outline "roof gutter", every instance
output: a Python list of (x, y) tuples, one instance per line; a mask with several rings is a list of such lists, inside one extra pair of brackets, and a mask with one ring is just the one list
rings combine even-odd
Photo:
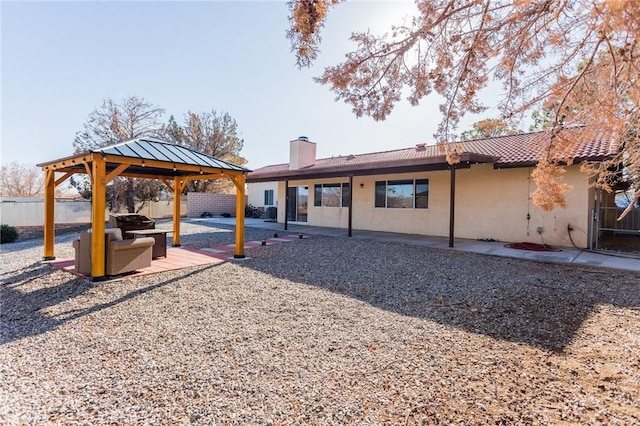
[[(414, 159), (377, 164), (373, 163), (347, 165), (319, 168), (310, 167), (296, 170), (284, 170), (268, 173), (259, 173), (253, 172), (248, 174), (246, 181), (251, 183), (292, 180), (344, 177), (349, 175), (360, 176), (417, 172), (428, 171), (439, 171), (448, 170), (450, 166), (446, 160), (446, 156), (429, 157), (418, 161)], [(460, 154), (460, 162), (455, 167), (460, 168), (470, 168), (471, 164), (494, 163), (497, 157), (468, 152)]]

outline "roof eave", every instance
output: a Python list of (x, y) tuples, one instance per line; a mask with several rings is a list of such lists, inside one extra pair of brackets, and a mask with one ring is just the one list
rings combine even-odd
[[(521, 168), (536, 167), (539, 161), (531, 160), (529, 161), (523, 161), (503, 163), (498, 162), (493, 164), (494, 169)], [(612, 155), (596, 155), (594, 156), (576, 157), (572, 160), (571, 165), (579, 164), (585, 162), (600, 162), (608, 160), (614, 157)], [(559, 162), (560, 165), (565, 166), (569, 164), (566, 162)]]
[(85, 157), (92, 154), (92, 152), (88, 151), (68, 156), (49, 161), (44, 162), (36, 164), (36, 167), (41, 167), (41, 168), (52, 164), (64, 162), (73, 160), (81, 157)]
[[(227, 172), (249, 174), (251, 170), (220, 159), (203, 154), (185, 147), (180, 147), (190, 151), (199, 156), (203, 156), (215, 161), (219, 165), (188, 163), (148, 157), (116, 154), (109, 151), (115, 147), (125, 146), (130, 143), (139, 140), (143, 140), (147, 142), (166, 144), (168, 143), (154, 138), (139, 138), (105, 147), (101, 147), (58, 159), (37, 164), (37, 167), (44, 169), (51, 167), (59, 172), (67, 172), (69, 171), (80, 172), (85, 168), (80, 164), (85, 163), (92, 163), (94, 155), (100, 155), (107, 160), (107, 171), (110, 163), (117, 164), (130, 163), (129, 172), (142, 176), (153, 176), (149, 169), (145, 170), (144, 167), (145, 161), (152, 161), (158, 164), (157, 170), (164, 169), (163, 176), (187, 176), (199, 174), (201, 170), (212, 173), (216, 170), (226, 171)], [(143, 169), (139, 170), (133, 170), (140, 165), (139, 161)], [(193, 169), (195, 167), (200, 169), (195, 172), (186, 168)], [(179, 173), (175, 173), (177, 168)]]
[[(274, 172), (253, 174), (247, 174), (247, 182), (252, 183), (275, 181), (307, 179), (329, 178), (334, 177), (374, 175), (383, 174), (408, 173), (412, 172), (446, 170), (450, 168), (445, 155), (414, 159), (395, 161), (384, 163), (371, 163), (348, 165), (343, 165), (318, 168), (311, 167), (303, 169), (291, 170), (283, 170)], [(469, 152), (460, 154), (460, 161), (455, 168), (469, 168), (471, 164), (492, 163), (498, 158), (492, 156)]]

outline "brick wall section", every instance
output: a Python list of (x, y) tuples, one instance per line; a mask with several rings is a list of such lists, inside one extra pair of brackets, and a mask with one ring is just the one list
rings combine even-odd
[[(188, 217), (199, 217), (204, 212), (210, 212), (215, 216), (219, 216), (224, 213), (227, 213), (235, 217), (236, 201), (236, 194), (219, 194), (207, 193), (189, 192), (187, 199), (187, 207)], [(247, 201), (245, 196), (245, 206)]]

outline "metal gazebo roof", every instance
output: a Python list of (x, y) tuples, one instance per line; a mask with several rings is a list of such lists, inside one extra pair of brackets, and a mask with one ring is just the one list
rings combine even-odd
[(186, 147), (151, 137), (141, 137), (128, 141), (92, 150), (57, 160), (39, 164), (37, 166), (45, 168), (50, 165), (58, 172), (70, 172), (83, 173), (85, 169), (84, 163), (91, 163), (92, 154), (100, 154), (105, 156), (107, 173), (113, 170), (120, 164), (128, 164), (127, 168), (118, 175), (124, 176), (153, 178), (183, 176), (192, 176), (200, 174), (215, 174), (229, 171), (247, 173), (251, 170), (242, 167)]
[[(180, 198), (189, 180), (227, 178), (233, 182), (236, 188), (236, 232), (235, 257), (240, 258), (244, 257), (244, 215), (246, 175), (250, 170), (189, 148), (151, 137), (141, 137), (129, 141), (80, 153), (60, 159), (38, 164), (45, 173), (44, 260), (55, 259), (54, 250), (54, 235), (55, 231), (54, 214), (55, 205), (54, 200), (55, 188), (75, 173), (85, 173), (91, 181), (92, 195), (92, 237), (91, 256), (92, 262), (91, 273), (92, 279), (103, 279), (105, 275), (105, 234), (106, 186), (110, 181), (119, 176), (161, 180), (173, 193), (174, 202), (173, 221), (173, 246), (180, 246)], [(56, 173), (63, 173), (62, 177), (56, 177)]]

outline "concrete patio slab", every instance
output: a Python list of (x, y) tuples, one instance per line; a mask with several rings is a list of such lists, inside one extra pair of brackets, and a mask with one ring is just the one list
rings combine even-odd
[[(521, 250), (505, 247), (508, 242), (492, 241), (480, 241), (455, 238), (453, 248), (448, 247), (448, 238), (444, 237), (392, 233), (361, 230), (353, 230), (351, 238), (355, 239), (380, 241), (467, 252), (524, 259), (541, 262), (569, 264), (626, 271), (640, 272), (640, 258), (616, 253), (597, 252), (566, 247), (560, 247), (561, 251), (552, 251), (548, 252)], [(321, 227), (297, 224), (288, 224), (288, 228), (285, 232), (283, 223), (267, 222), (263, 219), (245, 218), (245, 227), (268, 229), (276, 231), (292, 233), (302, 233), (306, 235), (318, 235), (342, 238), (348, 238), (346, 229)], [(235, 218), (222, 218), (215, 217), (202, 219), (187, 219), (194, 222), (203, 221), (223, 224), (231, 226), (235, 225)]]

